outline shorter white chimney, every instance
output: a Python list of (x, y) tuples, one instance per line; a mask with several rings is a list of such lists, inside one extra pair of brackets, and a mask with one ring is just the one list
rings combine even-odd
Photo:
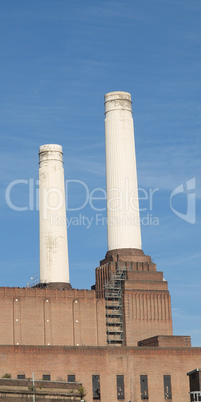
[(66, 215), (65, 192), (64, 180), (63, 157), (62, 149), (61, 145), (51, 144), (40, 146), (39, 153), (39, 197), (40, 219), (40, 283), (69, 283), (69, 270), (68, 257), (67, 234)]

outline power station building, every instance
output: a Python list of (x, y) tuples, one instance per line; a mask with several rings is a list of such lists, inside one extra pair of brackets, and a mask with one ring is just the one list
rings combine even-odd
[[(46, 379), (59, 382), (76, 381), (82, 384), (86, 391), (85, 401), (90, 402), (97, 400), (104, 402), (115, 402), (119, 400), (134, 402), (145, 400), (152, 402), (161, 402), (165, 400), (176, 402), (189, 402), (189, 380), (187, 374), (201, 366), (201, 348), (192, 348), (190, 336), (174, 336), (172, 330), (171, 302), (167, 282), (156, 268), (150, 257), (142, 251), (141, 238), (133, 122), (130, 94), (125, 92), (110, 92), (105, 97), (105, 128), (107, 195), (108, 244), (106, 255), (96, 270), (96, 282), (91, 290), (72, 289), (69, 280), (69, 274), (63, 161), (62, 146), (53, 144), (40, 146), (39, 156), (40, 160), (39, 176), (40, 184), (39, 198), (40, 206), (40, 283), (32, 288), (0, 288), (0, 378), (6, 373), (11, 373), (13, 379), (32, 378), (33, 371), (37, 380)], [(53, 213), (57, 215), (61, 225), (52, 225), (51, 218)], [(130, 197), (128, 202), (125, 193), (125, 182), (128, 186)], [(121, 205), (118, 204), (121, 195)]]

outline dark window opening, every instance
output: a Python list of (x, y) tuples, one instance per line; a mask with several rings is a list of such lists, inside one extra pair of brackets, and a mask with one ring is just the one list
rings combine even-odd
[(18, 374), (17, 377), (17, 379), (25, 379), (25, 375), (23, 374)]
[(125, 398), (124, 395), (124, 375), (118, 375), (116, 376), (117, 382), (117, 399), (119, 400), (123, 400)]
[(75, 382), (75, 375), (68, 375), (68, 382)]
[(147, 375), (141, 375), (140, 377), (141, 393), (141, 399), (144, 400), (148, 400), (148, 382)]
[(170, 400), (172, 399), (171, 386), (171, 376), (169, 375), (164, 375), (164, 399), (166, 400)]
[(92, 379), (93, 395), (93, 399), (98, 400), (100, 400), (100, 376), (98, 375), (92, 375)]
[(201, 401), (201, 394), (196, 392), (194, 394), (194, 391), (191, 395), (190, 393), (191, 398), (191, 402), (192, 402), (199, 401), (197, 402)]
[(51, 379), (50, 375), (46, 374), (43, 375), (43, 380), (50, 381)]

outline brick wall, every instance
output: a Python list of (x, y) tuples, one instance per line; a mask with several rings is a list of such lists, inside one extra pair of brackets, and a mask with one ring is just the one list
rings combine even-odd
[(138, 342), (138, 346), (151, 347), (169, 347), (167, 348), (174, 347), (191, 347), (191, 340), (190, 336), (156, 336), (154, 337), (142, 340)]
[(124, 345), (129, 346), (137, 346), (139, 340), (159, 335), (172, 335), (172, 325), (171, 302), (167, 282), (163, 278), (163, 272), (156, 272), (156, 265), (151, 261), (151, 257), (144, 254), (143, 250), (129, 249), (124, 249), (120, 250), (113, 250), (107, 253), (105, 259), (100, 262), (100, 266), (96, 270), (96, 283), (95, 287), (98, 297), (104, 297), (105, 284), (112, 283), (112, 277), (126, 267), (126, 273), (125, 280), (122, 282), (123, 286), (123, 298), (122, 302), (123, 306), (124, 338)]
[(163, 281), (163, 273), (161, 272), (145, 270), (141, 270), (137, 271), (129, 271), (127, 275), (127, 279), (124, 283), (124, 320), (126, 340), (126, 345), (129, 346), (137, 345), (138, 341), (156, 335), (172, 335), (172, 326), (171, 303), (167, 281)]
[[(34, 388), (36, 389), (40, 388), (41, 389), (55, 389), (60, 390), (58, 389), (66, 390), (70, 392), (74, 391), (76, 392), (81, 384), (82, 383), (74, 382), (68, 382), (41, 380), (35, 380), (34, 383)], [(20, 388), (32, 388), (33, 384), (33, 380), (30, 378), (21, 379), (7, 378), (0, 378), (0, 389), (7, 388), (12, 388), (14, 387), (19, 389)]]
[(125, 401), (137, 402), (141, 402), (140, 385), (140, 375), (148, 375), (148, 381), (149, 402), (162, 402), (164, 399), (164, 394), (163, 375), (171, 375), (172, 391), (172, 402), (189, 402), (189, 381), (186, 373), (201, 365), (201, 348), (165, 348), (123, 347), (119, 348), (115, 347), (64, 347), (60, 346), (56, 347), (50, 346), (41, 347), (25, 346), (0, 346), (0, 377), (7, 372), (11, 373), (13, 378), (17, 378), (17, 374), (25, 373), (27, 377), (31, 377), (34, 370), (36, 380), (41, 379), (43, 374), (50, 374), (52, 380), (61, 380), (65, 381), (69, 373), (76, 375), (76, 380), (81, 382), (86, 389), (87, 393), (86, 398), (87, 402), (93, 402), (92, 391), (92, 375), (100, 375), (101, 402), (117, 402), (116, 387), (116, 375), (124, 375), (125, 391)]
[(35, 401), (38, 402), (66, 402), (77, 402), (81, 400), (79, 397), (52, 395), (50, 396), (38, 393), (30, 393), (18, 392), (20, 393), (12, 392), (1, 392), (0, 390), (0, 401), (5, 402), (32, 402), (33, 400), (33, 395), (35, 395)]
[(21, 345), (59, 345), (82, 346), (106, 346), (106, 314), (104, 294), (104, 286), (118, 269), (127, 269), (123, 290), (123, 311), (124, 335), (123, 344), (129, 346), (137, 346), (138, 341), (157, 335), (172, 335), (172, 324), (170, 296), (168, 290), (167, 282), (163, 280), (163, 272), (156, 272), (156, 266), (151, 260), (150, 256), (146, 256), (142, 250), (128, 249), (108, 252), (100, 267), (96, 269), (96, 281), (95, 290), (58, 289), (42, 288), (0, 288), (0, 344)]
[(139, 340), (140, 340), (157, 335), (172, 335), (172, 328), (171, 305), (169, 292), (165, 290), (148, 290), (140, 289), (140, 285), (138, 283), (139, 289), (129, 289), (126, 281), (125, 285), (124, 298), (124, 313), (126, 345), (129, 346), (137, 345)]
[(105, 308), (105, 303), (104, 299), (98, 300), (94, 291), (82, 290), (57, 290), (30, 288), (0, 288), (0, 344), (31, 345), (92, 345), (106, 345), (106, 339)]
[(0, 378), (0, 400), (7, 401), (33, 401), (33, 396), (35, 396), (35, 401), (42, 401), (44, 400), (48, 402), (55, 400), (59, 402), (62, 401), (80, 401), (79, 386), (82, 384), (78, 383), (55, 382), (51, 381), (34, 381), (34, 391), (33, 388), (33, 384), (32, 380), (26, 379), (14, 379)]

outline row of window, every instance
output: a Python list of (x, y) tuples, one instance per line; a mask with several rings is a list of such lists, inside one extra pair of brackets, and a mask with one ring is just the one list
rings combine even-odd
[[(93, 399), (95, 400), (99, 400), (101, 399), (100, 388), (100, 376), (98, 375), (92, 375), (92, 379)], [(148, 387), (148, 379), (147, 375), (140, 375), (141, 398), (141, 400), (148, 400), (149, 398)], [(119, 400), (124, 400), (125, 398), (124, 387), (124, 375), (118, 375), (116, 376), (117, 398)], [(164, 384), (164, 399), (167, 400), (171, 400), (172, 398), (171, 385), (171, 376), (169, 375), (165, 375), (163, 376)], [(75, 375), (70, 374), (67, 378), (68, 382), (75, 382)], [(51, 376), (48, 374), (44, 374), (42, 377), (43, 380), (51, 381)], [(25, 379), (25, 375), (19, 374), (17, 376), (18, 379)]]
[[(75, 375), (70, 374), (70, 375), (67, 376), (67, 381), (70, 382), (75, 382)], [(51, 381), (51, 376), (49, 374), (45, 374), (42, 376), (42, 380)], [(17, 377), (17, 379), (26, 379), (25, 375), (23, 374), (18, 374)]]
[[(93, 399), (95, 400), (99, 400), (101, 399), (100, 392), (100, 376), (98, 375), (92, 375), (92, 379), (93, 395)], [(119, 400), (123, 400), (125, 399), (124, 392), (124, 375), (117, 375), (116, 377), (117, 395), (117, 399)]]
[[(141, 396), (141, 400), (147, 400), (149, 399), (148, 388), (148, 379), (147, 375), (141, 375), (140, 378)], [(123, 400), (125, 399), (124, 390), (124, 375), (117, 375), (116, 377), (117, 395), (117, 399), (119, 400)], [(171, 385), (171, 376), (169, 375), (165, 375), (163, 376), (164, 384), (164, 399), (167, 400), (171, 400), (172, 398)], [(96, 400), (100, 400), (100, 376), (98, 375), (93, 375), (92, 377), (93, 391), (93, 399)]]
[[(171, 376), (169, 375), (165, 375), (163, 376), (164, 384), (164, 399), (166, 400), (170, 400), (172, 399), (171, 384)], [(148, 380), (147, 375), (142, 375), (140, 376), (141, 392), (141, 399), (148, 399)]]

